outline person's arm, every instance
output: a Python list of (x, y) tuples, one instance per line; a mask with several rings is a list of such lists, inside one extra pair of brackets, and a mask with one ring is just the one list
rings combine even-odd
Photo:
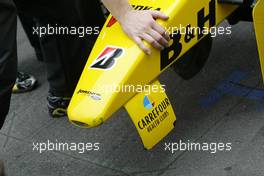
[(164, 28), (154, 20), (157, 19), (167, 20), (168, 16), (158, 11), (153, 11), (149, 10), (139, 11), (134, 10), (127, 0), (101, 0), (105, 6), (118, 21), (122, 27), (125, 33), (133, 40), (137, 43), (137, 44), (145, 53), (150, 54), (151, 50), (145, 46), (142, 40), (144, 40), (151, 44), (155, 48), (161, 50), (165, 47), (168, 47), (170, 38), (168, 34)]

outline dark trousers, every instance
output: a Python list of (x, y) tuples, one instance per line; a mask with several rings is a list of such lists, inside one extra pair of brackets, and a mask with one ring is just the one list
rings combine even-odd
[(33, 27), (37, 27), (36, 24), (36, 20), (35, 18), (28, 15), (26, 15), (22, 13), (18, 13), (18, 15), (24, 30), (28, 38), (31, 45), (34, 49), (38, 60), (41, 61), (43, 61), (43, 57), (41, 49), (39, 37), (37, 35), (33, 35), (32, 30)]
[(4, 122), (6, 116), (8, 112), (10, 103), (11, 91), (16, 78), (17, 68), (17, 60), (16, 37), (16, 31), (17, 19), (16, 10), (12, 0), (0, 0), (0, 56), (0, 129)]
[[(91, 48), (94, 41), (95, 36), (80, 38), (77, 36), (46, 36), (41, 39), (41, 48), (46, 59), (48, 74), (48, 78), (50, 85), (50, 91), (59, 96), (71, 96), (84, 66), (86, 62)], [(18, 9), (27, 15), (38, 18), (40, 22), (45, 24), (50, 23), (55, 23), (63, 25), (73, 25), (77, 26), (81, 25), (102, 26), (104, 18), (100, 11), (99, 2), (95, 1), (81, 0), (17, 0)], [(1, 129), (9, 109), (11, 93), (12, 88), (16, 78), (17, 68), (16, 34), (16, 23), (17, 18), (16, 9), (12, 1), (13, 0), (0, 0), (0, 81), (0, 127)]]
[(95, 40), (94, 37), (79, 38), (78, 36), (63, 36), (51, 35), (47, 35), (40, 38), (41, 47), (42, 49), (47, 69), (47, 76), (49, 84), (49, 92), (57, 96), (67, 97), (71, 97), (76, 86), (80, 76), (82, 72), (92, 47)]
[[(40, 38), (41, 50), (47, 66), (47, 74), (51, 93), (57, 96), (65, 96), (69, 97), (72, 95), (84, 66), (86, 62), (90, 51), (97, 36), (87, 36), (81, 39), (77, 34), (76, 36), (68, 35), (46, 35)], [(100, 8), (99, 0), (92, 1), (82, 0), (30, 0), (15, 0), (19, 13), (36, 18), (39, 26), (47, 26), (47, 24), (72, 27), (70, 26), (89, 26), (93, 27), (98, 26), (102, 26), (105, 20)]]

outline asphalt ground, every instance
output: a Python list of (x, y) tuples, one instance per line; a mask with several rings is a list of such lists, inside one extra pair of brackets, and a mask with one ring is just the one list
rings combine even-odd
[[(4, 127), (0, 132), (0, 159), (4, 160), (8, 176), (70, 176), (74, 175), (87, 176), (121, 176), (125, 175), (138, 176), (264, 176), (264, 92), (255, 38), (253, 23), (241, 22), (232, 27), (232, 35), (219, 36), (215, 38), (212, 51), (209, 60), (204, 68), (196, 77), (189, 81), (185, 81), (175, 74), (171, 69), (162, 74), (160, 81), (167, 86), (167, 92), (177, 116), (177, 123), (175, 129), (162, 141), (149, 152), (144, 149), (136, 130), (126, 111), (122, 109), (115, 113), (111, 119), (100, 127), (92, 129), (82, 129), (75, 127), (68, 122), (67, 118), (57, 119), (50, 118), (47, 111), (46, 100), (48, 85), (46, 78), (45, 65), (37, 60), (33, 50), (19, 24), (18, 31), (18, 44), (19, 70), (33, 74), (38, 80), (40, 84), (38, 88), (32, 92), (12, 96), (11, 108)], [(74, 151), (46, 151), (41, 153), (33, 149), (34, 144), (49, 141), (53, 142), (84, 143), (100, 143), (100, 151), (88, 151), (81, 153)], [(210, 151), (178, 151), (172, 152), (164, 149), (167, 143), (181, 143), (179, 141), (201, 143), (232, 143), (232, 151), (218, 151), (214, 153)]]

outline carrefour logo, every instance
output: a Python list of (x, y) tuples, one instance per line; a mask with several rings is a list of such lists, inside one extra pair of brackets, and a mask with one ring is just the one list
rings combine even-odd
[(143, 102), (145, 108), (149, 110), (153, 108), (155, 105), (155, 103), (153, 99), (151, 99), (153, 98), (149, 96), (145, 96)]
[(144, 114), (142, 118), (138, 121), (138, 128), (142, 130), (147, 129), (148, 132), (150, 132), (154, 129), (163, 121), (169, 116), (169, 113), (167, 109), (170, 105), (171, 106), (168, 98), (167, 97), (160, 102), (159, 101), (154, 102), (152, 98), (149, 96), (145, 96), (144, 99), (144, 107), (148, 110), (146, 114)]

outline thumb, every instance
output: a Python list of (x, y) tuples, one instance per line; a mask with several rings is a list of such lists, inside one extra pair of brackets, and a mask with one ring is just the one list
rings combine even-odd
[(153, 18), (157, 19), (168, 20), (169, 18), (167, 15), (159, 11), (150, 11)]

